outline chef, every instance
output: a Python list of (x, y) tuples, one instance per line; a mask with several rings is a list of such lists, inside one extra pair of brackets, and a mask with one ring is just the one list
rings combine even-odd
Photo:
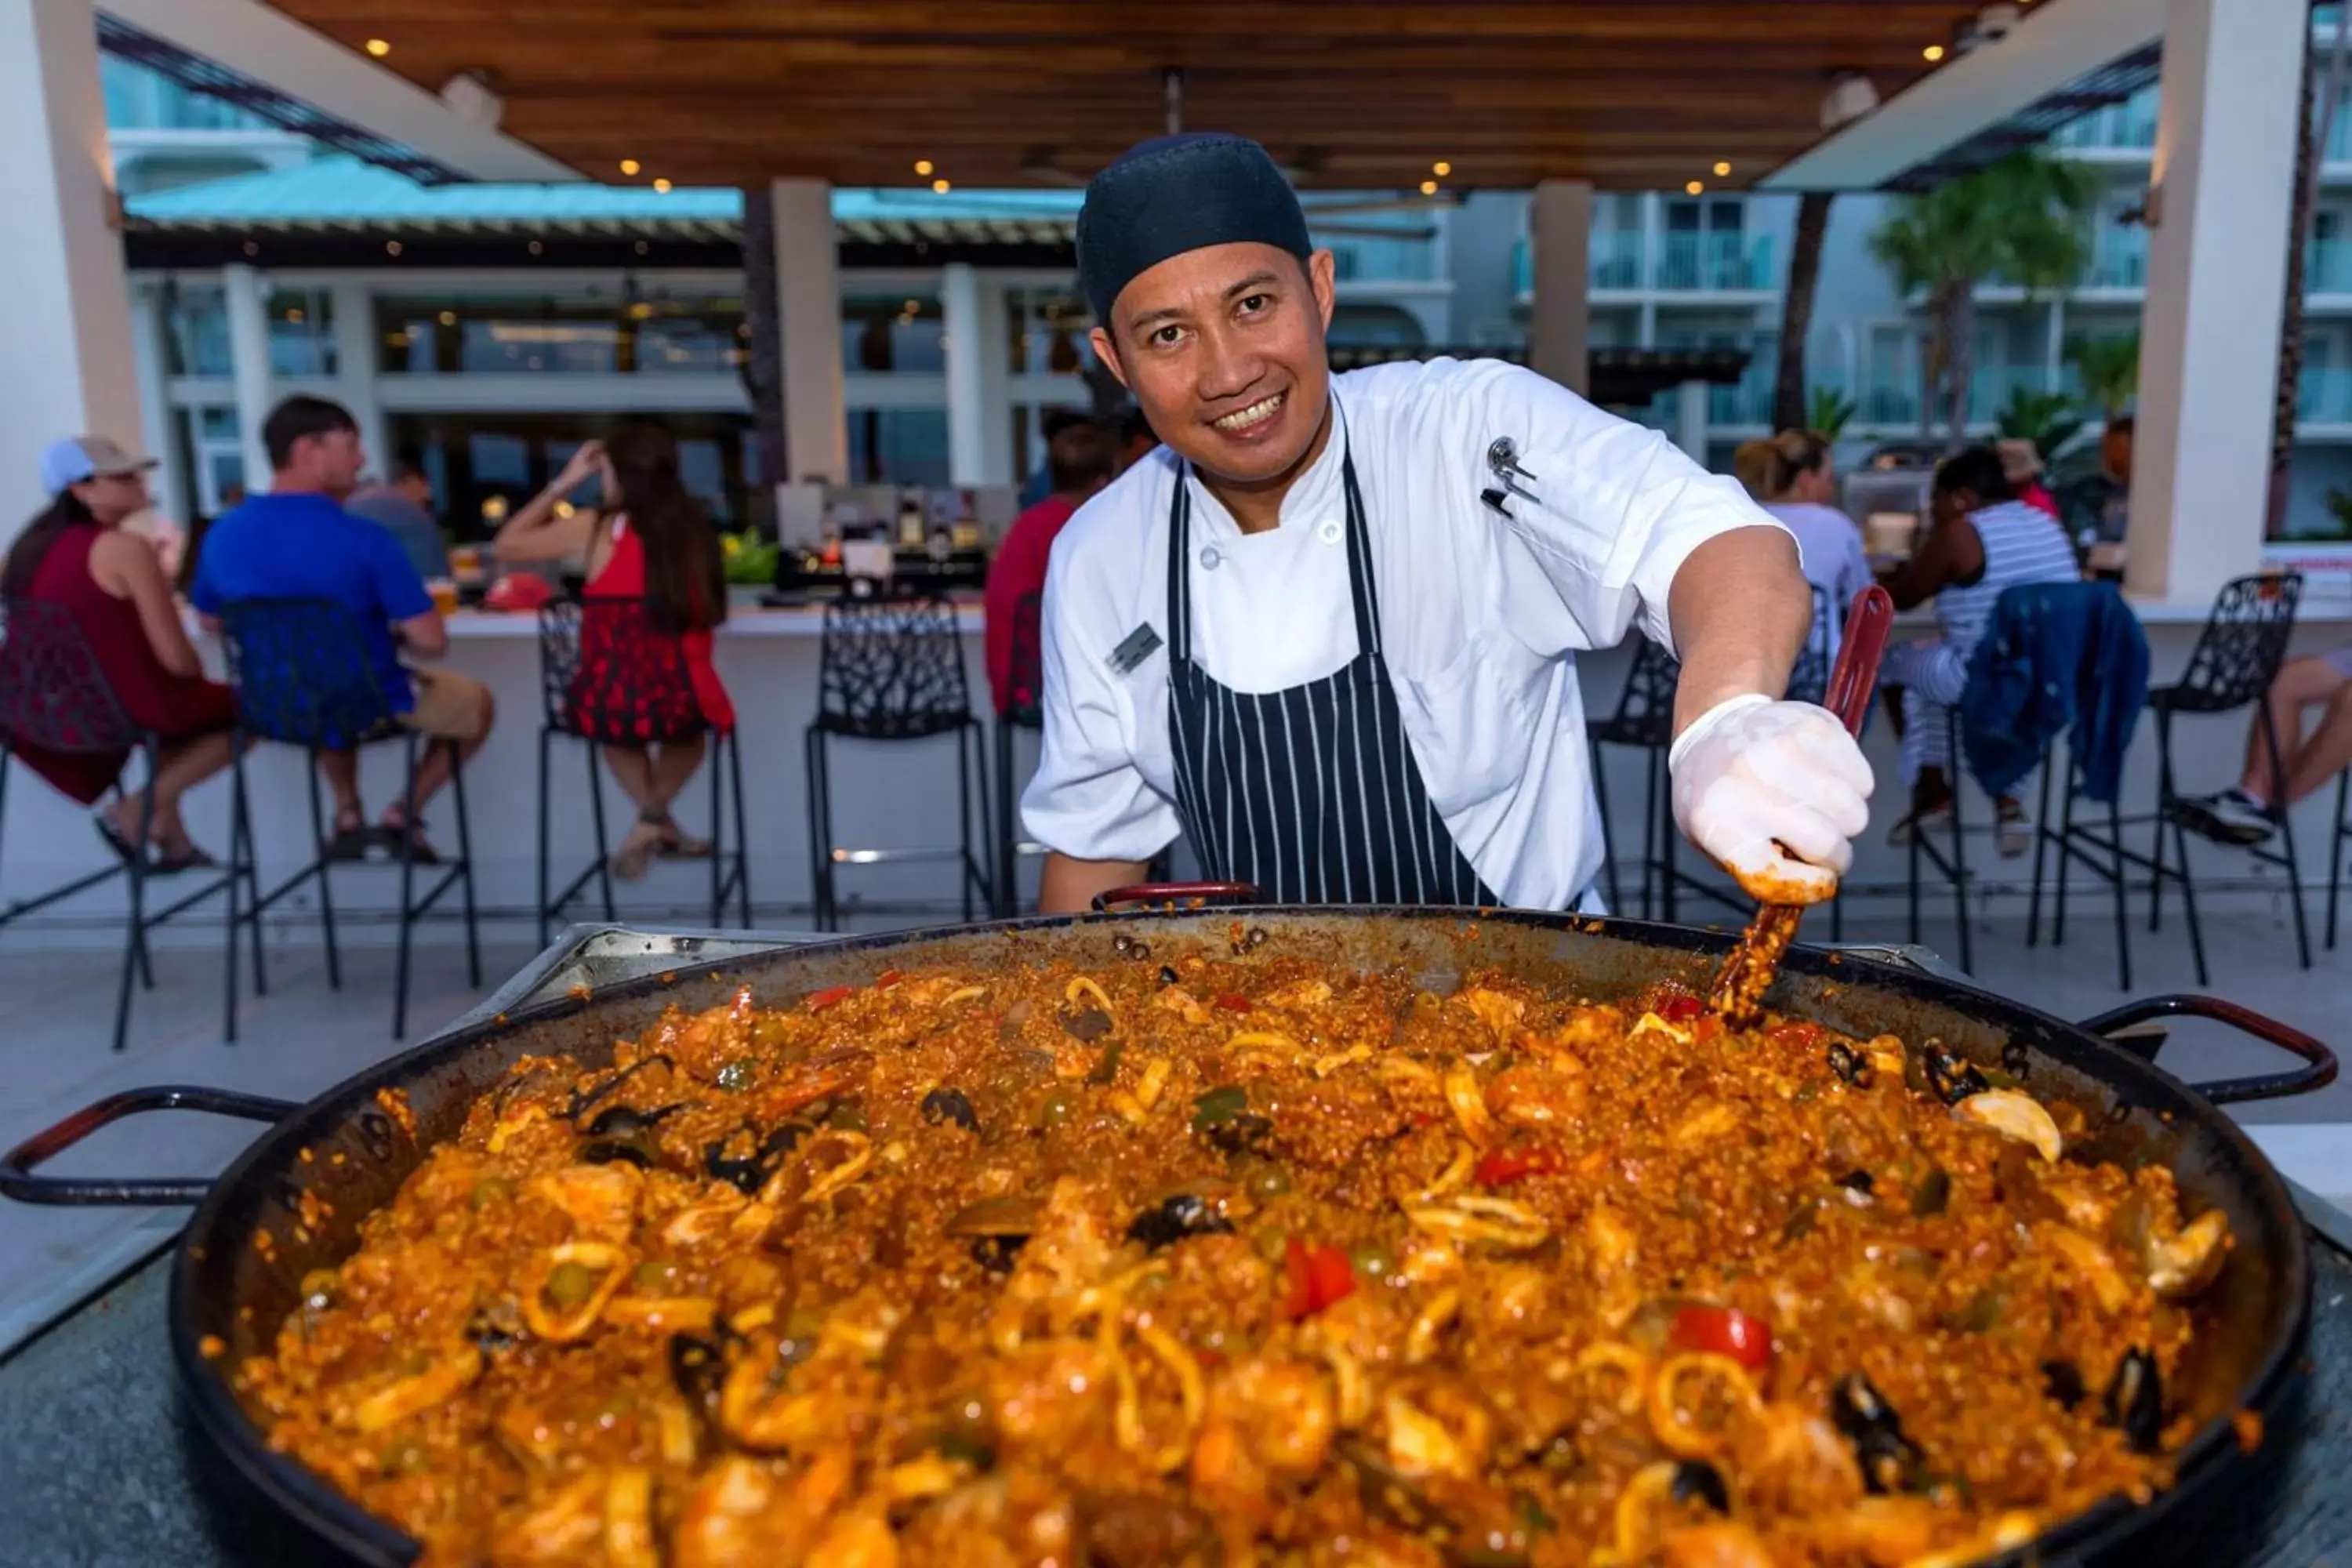
[(1779, 700), (1809, 625), (1810, 595), (1793, 541), (1729, 479), (1707, 474), (1656, 433), (1611, 416), (1540, 375), (1500, 362), (1438, 360), (1329, 374), (1325, 342), (1334, 306), (1334, 257), (1314, 247), (1299, 201), (1262, 146), (1231, 135), (1187, 134), (1144, 142), (1090, 182), (1076, 226), (1079, 279), (1097, 319), (1091, 342), (1164, 443), (1079, 510), (1053, 547), (1044, 608), (1045, 727), (1041, 764), (1023, 800), (1027, 830), (1048, 848), (1040, 906), (1062, 913), (1128, 882), (1182, 831), (1210, 878), (1253, 882), (1270, 902), (1484, 904), (1588, 910), (1604, 852), (1573, 655), (1643, 633), (1682, 659), (1670, 762), (1675, 820), (1754, 895), (1805, 903), (1828, 897), (1866, 825), (1871, 773), (1855, 743), (1822, 708)]

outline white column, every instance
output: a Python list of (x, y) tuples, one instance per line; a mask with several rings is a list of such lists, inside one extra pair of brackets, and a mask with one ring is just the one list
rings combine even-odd
[(189, 479), (182, 461), (182, 444), (176, 439), (168, 393), (169, 363), (165, 298), (162, 284), (150, 280), (133, 285), (131, 315), (131, 342), (140, 414), (140, 444), (145, 455), (160, 459), (151, 489), (162, 515), (184, 531), (194, 518)]
[(2132, 592), (2179, 599), (2206, 599), (2225, 581), (2257, 568), (2263, 539), (2296, 134), (2295, 94), (2281, 88), (2297, 79), (2309, 24), (2306, 8), (2269, 0), (2168, 0), (2158, 130), (2149, 203), (2151, 223), (2126, 579)]
[(1531, 200), (1530, 226), (1533, 258), (1533, 295), (1530, 331), (1530, 367), (1580, 394), (1589, 390), (1589, 289), (1593, 186), (1588, 182), (1546, 181), (1536, 185)]
[[(2053, 392), (2060, 390), (2063, 383), (2064, 336), (2064, 304), (2063, 296), (2053, 295), (2048, 304), (2044, 370), (2045, 389)], [(2053, 454), (2042, 454), (2046, 458)]]
[(1675, 444), (1703, 467), (1707, 463), (1708, 454), (1710, 383), (1695, 379), (1681, 382), (1676, 388)]
[[(1663, 197), (1659, 192), (1643, 192), (1642, 198), (1643, 237), (1640, 286), (1646, 294), (1654, 293), (1663, 263), (1664, 222)], [(1654, 332), (1655, 300), (1647, 301), (1652, 329)]]
[(1009, 331), (1003, 287), (969, 263), (956, 262), (942, 268), (942, 294), (950, 482), (960, 487), (1013, 483)]
[(333, 324), (336, 370), (336, 398), (354, 416), (367, 457), (367, 473), (388, 479), (396, 454), (392, 448), (389, 425), (377, 393), (377, 343), (372, 288), (364, 282), (342, 279), (331, 286), (331, 312)]
[(837, 251), (829, 184), (815, 179), (776, 179), (771, 186), (774, 219), (778, 328), (782, 338), (782, 375), (788, 479), (845, 482), (849, 479), (842, 360), (842, 319)]
[(272, 471), (262, 438), (262, 426), (273, 405), (267, 314), (267, 281), (253, 267), (235, 263), (223, 268), (232, 380), (244, 466), (245, 486), (249, 496), (264, 493), (270, 489)]
[(0, 0), (0, 209), (9, 216), (7, 242), (0, 250), (0, 536), (15, 531), (39, 495), (38, 458), (47, 442), (75, 433), (102, 433), (128, 442), (142, 431), (129, 307), (98, 65), (92, 0)]

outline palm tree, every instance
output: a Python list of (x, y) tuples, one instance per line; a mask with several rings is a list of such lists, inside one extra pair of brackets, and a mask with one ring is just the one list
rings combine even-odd
[(1786, 289), (1772, 409), (1772, 425), (1777, 429), (1803, 428), (1807, 409), (1805, 352), (1832, 193), (1808, 191), (1801, 195)]
[(2084, 398), (2100, 410), (2104, 419), (2110, 421), (2120, 416), (2137, 393), (2141, 335), (2136, 328), (2126, 332), (2069, 338), (2063, 357), (2075, 371), (2082, 386)]
[(2266, 538), (2279, 538), (2284, 531), (2290, 489), (2289, 472), (2298, 413), (2300, 374), (2304, 357), (2305, 265), (2324, 145), (2342, 100), (2348, 44), (2352, 44), (2352, 17), (2339, 16), (2323, 84), (2314, 88), (2317, 63), (2306, 41), (2301, 79), (2299, 132), (2277, 384), (2275, 389), (2270, 482), (2266, 510)]
[(1964, 440), (1973, 366), (1974, 290), (1993, 280), (2018, 284), (2036, 295), (2071, 288), (2089, 258), (2088, 226), (2098, 187), (2084, 169), (2028, 149), (1924, 194), (1907, 196), (1869, 237), (1870, 248), (1904, 294), (1923, 293), (1929, 318), (1920, 426), (1927, 435), (1940, 405), (1951, 442)]
[(1858, 411), (1858, 403), (1832, 386), (1814, 386), (1799, 419), (1790, 423), (1775, 419), (1776, 428), (1790, 428), (1791, 423), (1820, 437), (1833, 445)]

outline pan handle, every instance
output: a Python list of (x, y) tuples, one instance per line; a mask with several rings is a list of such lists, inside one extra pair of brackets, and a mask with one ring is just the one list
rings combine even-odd
[(1136, 884), (1118, 887), (1097, 895), (1093, 901), (1094, 912), (1107, 912), (1114, 904), (1225, 899), (1246, 905), (1264, 901), (1256, 885), (1237, 881), (1194, 881)]
[[(2307, 1034), (2243, 1005), (2203, 994), (2172, 994), (2140, 999), (2082, 1022), (2081, 1029), (2106, 1037), (2117, 1031), (2160, 1016), (2192, 1016), (2216, 1020), (2302, 1058), (2304, 1065), (2290, 1071), (2190, 1085), (2204, 1099), (2217, 1104), (2296, 1095), (2323, 1088), (2336, 1078), (2337, 1059), (2328, 1047)], [(2115, 1044), (2152, 1062), (2161, 1041), (2160, 1037), (2147, 1040), (2111, 1040)]]
[(122, 1092), (101, 1100), (21, 1143), (0, 1159), (0, 1194), (21, 1203), (61, 1205), (161, 1206), (194, 1205), (202, 1200), (213, 1184), (205, 1179), (90, 1179), (37, 1176), (33, 1172), (104, 1127), (133, 1114), (160, 1110), (189, 1110), (275, 1123), (300, 1108), (296, 1102), (201, 1087), (165, 1086)]

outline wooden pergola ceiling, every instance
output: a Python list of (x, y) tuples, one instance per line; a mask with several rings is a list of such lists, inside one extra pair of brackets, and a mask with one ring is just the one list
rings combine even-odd
[(1978, 7), (1914, 0), (1276, 0), (1235, 7), (1116, 0), (273, 0), (278, 8), (357, 51), (380, 39), (384, 66), (436, 92), (455, 74), (479, 71), (505, 101), (504, 130), (600, 180), (622, 182), (621, 160), (681, 184), (748, 184), (780, 175), (819, 175), (844, 185), (911, 185), (917, 159), (961, 186), (1074, 184), (1132, 143), (1164, 128), (1164, 72), (1182, 70), (1184, 126), (1252, 134), (1315, 187), (1410, 188), (1447, 161), (1452, 186), (1512, 187), (1571, 177), (1614, 188), (1744, 184), (1819, 140), (1822, 98), (1839, 71), (1860, 70), (1887, 97), (1932, 67), (1922, 56)]

